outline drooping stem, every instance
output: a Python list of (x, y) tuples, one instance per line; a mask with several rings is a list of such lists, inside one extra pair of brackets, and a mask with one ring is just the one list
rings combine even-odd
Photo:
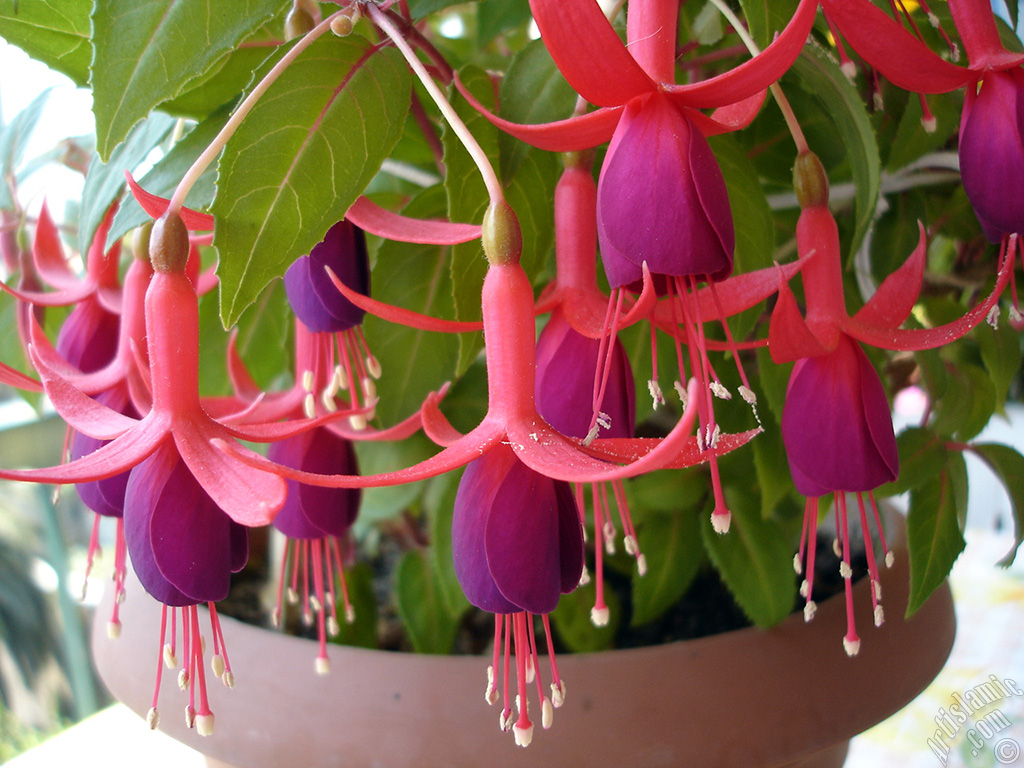
[[(770, 87), (771, 92), (782, 113), (796, 145), (798, 154), (807, 153), (809, 149), (806, 139), (791, 106), (778, 83), (772, 83)], [(762, 52), (750, 36), (743, 24), (731, 9), (721, 0), (709, 0), (716, 7), (733, 27), (735, 31), (752, 55), (756, 56)]]
[(305, 49), (329, 29), (332, 21), (346, 12), (339, 11), (324, 20), (296, 42), (292, 48), (264, 77), (241, 103), (211, 143), (196, 160), (184, 175), (174, 191), (169, 204), (168, 211), (174, 213), (179, 212), (188, 194), (201, 176), (218, 155), (242, 122), (265, 92)]
[(504, 199), (500, 182), (486, 154), (466, 125), (456, 112), (408, 43), (384, 12), (371, 2), (366, 6), (366, 10), (376, 26), (387, 35), (406, 59), (410, 67), (417, 76), (473, 160), (482, 176), (492, 204), (500, 202)]

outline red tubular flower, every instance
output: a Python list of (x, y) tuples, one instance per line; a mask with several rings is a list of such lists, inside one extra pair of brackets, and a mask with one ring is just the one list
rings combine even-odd
[[(504, 668), (504, 705), (500, 719), (502, 730), (512, 728), (517, 744), (526, 747), (532, 739), (533, 726), (528, 714), (527, 689), (531, 674), (539, 669), (532, 627), (532, 616), (541, 614), (547, 635), (552, 673), (551, 699), (544, 695), (539, 673), (536, 678), (544, 728), (550, 727), (553, 707), (561, 706), (565, 691), (554, 658), (547, 615), (556, 607), (560, 596), (576, 589), (583, 571), (583, 539), (579, 513), (569, 484), (546, 477), (524, 465), (508, 447), (499, 446), (467, 465), (455, 500), (452, 530), (452, 545), (456, 575), (469, 601), (480, 609), (496, 614), (494, 661), (488, 672), (487, 701), (493, 704), (498, 698), (496, 677), (499, 669)], [(514, 653), (516, 664), (518, 717), (513, 725), (509, 683), (509, 642), (506, 638), (504, 666), (499, 667), (503, 619), (507, 638), (514, 633)]]

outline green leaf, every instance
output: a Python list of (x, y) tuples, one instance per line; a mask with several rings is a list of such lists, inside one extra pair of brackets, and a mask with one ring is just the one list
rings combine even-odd
[(746, 615), (758, 626), (767, 627), (780, 622), (792, 611), (796, 588), (793, 570), (793, 552), (790, 542), (776, 523), (761, 517), (758, 500), (751, 495), (729, 493), (727, 499), (733, 517), (730, 531), (720, 535), (712, 529), (708, 515), (704, 515), (701, 526), (704, 544), (713, 563), (727, 586)]
[(874, 131), (860, 95), (844, 76), (830, 53), (813, 43), (806, 46), (794, 64), (793, 70), (805, 91), (813, 96), (833, 124), (838, 139), (845, 148), (855, 188), (855, 227), (849, 250), (851, 255), (857, 251), (874, 217), (880, 186), (880, 157)]
[[(392, 323), (367, 314), (363, 328), (371, 351), (381, 364), (382, 374), (376, 385), (379, 397), (377, 416), (383, 425), (391, 426), (418, 410), (427, 394), (453, 379), (458, 356), (459, 341), (457, 335), (424, 331)], [(449, 266), (450, 247), (384, 241), (378, 249), (372, 279), (372, 295), (378, 300), (428, 315), (449, 319), (454, 315)], [(402, 212), (406, 215), (425, 218), (444, 214), (443, 192), (439, 186), (424, 192)]]
[[(212, 141), (230, 116), (230, 108), (224, 107), (196, 126), (172, 147), (170, 151), (137, 182), (147, 191), (162, 197), (169, 198), (184, 175), (194, 162)], [(131, 195), (127, 194), (113, 220), (107, 241), (108, 247), (134, 228), (151, 221), (151, 217), (147, 214)], [(194, 185), (185, 200), (185, 205), (198, 210), (206, 210), (214, 199), (216, 168), (215, 164), (205, 172)]]
[(436, 575), (439, 589), (446, 608), (452, 617), (459, 618), (471, 606), (463, 592), (455, 573), (452, 549), (452, 523), (455, 499), (461, 474), (453, 472), (444, 474), (430, 481), (427, 491), (424, 495), (424, 504), (428, 518), (430, 545), (428, 549), (432, 570)]
[(477, 44), (482, 47), (509, 28), (524, 25), (531, 20), (531, 12), (528, 0), (503, 0), (499, 2), (482, 2), (477, 7), (478, 24), (477, 39)]
[[(550, 122), (568, 117), (572, 112), (577, 96), (557, 68), (542, 41), (538, 39), (533, 41), (514, 56), (500, 86), (501, 117), (516, 123), (532, 124)], [(509, 135), (502, 133), (499, 139), (501, 159), (501, 174), (504, 179), (514, 175), (519, 165), (529, 151), (529, 146)]]
[(911, 428), (903, 431), (897, 437), (900, 464), (899, 475), (895, 481), (881, 486), (875, 490), (876, 497), (884, 497), (906, 493), (934, 480), (935, 468), (943, 463), (945, 450), (942, 439), (932, 429), (918, 428)]
[(344, 576), (350, 603), (354, 612), (354, 622), (348, 623), (345, 619), (345, 611), (340, 584), (336, 592), (337, 599), (336, 608), (339, 624), (339, 633), (329, 640), (335, 644), (369, 648), (378, 648), (377, 626), (377, 601), (374, 588), (374, 577), (372, 569), (367, 564), (359, 563), (346, 570)]
[(399, 563), (395, 576), (395, 592), (398, 610), (414, 649), (417, 653), (445, 654), (449, 652), (458, 630), (458, 622), (446, 609), (436, 574), (431, 567), (430, 559), (424, 551), (414, 550), (406, 553)]
[(217, 220), (214, 243), (220, 256), (221, 314), (225, 326), (231, 326), (271, 279), (281, 276), (293, 259), (310, 251), (365, 188), (401, 134), (410, 98), (410, 75), (399, 53), (392, 49), (375, 51), (371, 43), (357, 36), (342, 39), (329, 34), (310, 45), (270, 87), (226, 145), (220, 161), (216, 198), (212, 210)]
[(1024, 456), (1014, 448), (1006, 445), (990, 443), (972, 445), (970, 449), (980, 456), (1004, 486), (1009, 497), (1014, 517), (1015, 540), (1011, 550), (998, 562), (1001, 566), (1008, 567), (1013, 563), (1018, 550), (1024, 539)]
[[(366, 475), (395, 471), (406, 468), (437, 453), (440, 449), (422, 434), (415, 434), (408, 439), (395, 442), (377, 442), (357, 441), (353, 444), (357, 455), (360, 474)], [(363, 491), (360, 513), (355, 525), (358, 531), (364, 531), (382, 520), (392, 518), (404, 511), (420, 497), (425, 481), (419, 481), (400, 485), (368, 488)]]
[(160, 104), (180, 94), (188, 81), (206, 74), (216, 63), (279, 11), (284, 4), (282, 0), (234, 0), (229, 13), (205, 0), (107, 0), (96, 4), (92, 19), (94, 56), (91, 76), (97, 136), (97, 150), (101, 158), (108, 159), (113, 148), (125, 138), (133, 126)]
[(588, 587), (577, 589), (569, 594), (563, 594), (555, 611), (551, 613), (551, 619), (556, 634), (573, 653), (595, 652), (612, 648), (621, 617), (621, 611), (615, 592), (606, 588), (604, 592), (605, 601), (609, 609), (609, 620), (607, 625), (599, 627), (593, 625), (590, 616), (594, 601), (594, 590)]
[(648, 566), (647, 574), (641, 576), (635, 570), (633, 576), (633, 612), (631, 622), (632, 626), (639, 626), (658, 618), (687, 591), (704, 559), (700, 530), (701, 514), (694, 509), (674, 514), (651, 515), (638, 532), (638, 539)]
[(945, 581), (956, 559), (965, 546), (958, 518), (965, 512), (967, 480), (966, 469), (963, 457), (959, 452), (947, 452), (947, 459), (937, 477), (912, 491), (908, 519), (908, 544), (910, 567), (910, 592), (906, 614), (909, 618), (920, 607), (934, 590)]
[(155, 113), (135, 127), (126, 141), (117, 147), (107, 163), (102, 163), (99, 157), (94, 157), (88, 169), (81, 199), (82, 205), (79, 222), (79, 252), (85, 255), (97, 229), (111, 204), (119, 197), (125, 184), (124, 171), (133, 171), (143, 162), (153, 149), (166, 140), (175, 124), (174, 119), (159, 113)]
[(972, 334), (979, 344), (982, 360), (993, 381), (996, 409), (1002, 413), (1010, 387), (1021, 366), (1022, 358), (1020, 334), (1008, 323), (1001, 323), (996, 330), (985, 324), (979, 325)]
[(91, 0), (0, 0), (0, 37), (21, 48), (31, 57), (68, 76), (81, 88), (88, 84), (92, 48), (90, 42), (90, 22)]
[(950, 392), (941, 398), (933, 399), (936, 417), (932, 425), (936, 431), (962, 441), (966, 441), (976, 436), (987, 424), (995, 410), (996, 402), (995, 387), (987, 372), (979, 366), (962, 363), (955, 367), (951, 366), (948, 371), (950, 379)]
[(741, 0), (740, 4), (750, 32), (758, 46), (763, 49), (771, 42), (775, 34), (780, 31), (788, 24), (797, 6), (797, 0)]
[(923, 114), (920, 99), (915, 94), (909, 98), (900, 120), (896, 134), (889, 149), (886, 167), (892, 171), (898, 170), (929, 153), (942, 148), (958, 129), (962, 105), (962, 99), (958, 96), (941, 94), (927, 96), (929, 108), (937, 123), (934, 131), (926, 131), (922, 123)]
[[(49, 97), (51, 89), (46, 89), (12, 119), (10, 123), (0, 130), (0, 179), (14, 178), (24, 157), (25, 151)], [(10, 185), (4, 182), (0, 187), (0, 209), (13, 209), (15, 205), (11, 195)]]
[(771, 415), (766, 414), (762, 416), (765, 431), (752, 441), (752, 449), (761, 505), (761, 515), (766, 518), (771, 517), (777, 505), (785, 498), (794, 491), (785, 450), (782, 440), (781, 431)]

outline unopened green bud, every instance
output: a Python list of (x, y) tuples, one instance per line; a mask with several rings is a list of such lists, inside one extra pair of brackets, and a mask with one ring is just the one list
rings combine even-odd
[(522, 252), (522, 236), (518, 220), (514, 211), (505, 200), (491, 203), (485, 213), (482, 224), (481, 240), (486, 257), (491, 264), (502, 265), (518, 263)]
[(147, 221), (146, 223), (136, 228), (133, 234), (132, 251), (135, 258), (140, 261), (149, 261), (149, 247), (150, 237), (153, 226), (152, 222)]
[(184, 272), (190, 249), (187, 229), (179, 214), (167, 212), (153, 224), (149, 240), (149, 250), (150, 260), (154, 269), (166, 273)]
[(352, 33), (354, 26), (354, 19), (350, 16), (345, 14), (341, 14), (332, 19), (330, 26), (332, 33), (339, 37), (346, 37)]
[(828, 205), (829, 188), (827, 175), (823, 166), (817, 156), (812, 152), (806, 152), (799, 154), (794, 166), (794, 186), (796, 195), (801, 208), (824, 207)]
[(300, 37), (311, 31), (316, 25), (315, 19), (305, 8), (299, 7), (292, 7), (288, 13), (285, 22), (285, 40), (291, 40)]

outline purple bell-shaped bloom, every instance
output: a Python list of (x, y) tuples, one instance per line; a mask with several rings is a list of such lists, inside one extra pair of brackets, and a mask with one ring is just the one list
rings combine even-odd
[[(281, 623), (283, 589), (289, 580), (289, 597), (291, 602), (301, 602), (303, 619), (309, 625), (316, 616), (320, 648), (314, 668), (321, 675), (329, 672), (326, 638), (339, 632), (335, 583), (340, 584), (345, 620), (351, 624), (355, 616), (349, 597), (343, 569), (343, 543), (357, 516), (361, 497), (360, 489), (318, 487), (288, 480), (288, 497), (272, 524), (288, 538), (282, 559), (274, 621)], [(267, 458), (282, 465), (313, 473), (351, 475), (358, 474), (356, 457), (351, 443), (328, 429), (319, 427), (270, 445)]]
[(722, 279), (731, 272), (734, 241), (732, 216), (724, 179), (706, 138), (685, 113), (663, 94), (654, 93), (629, 101), (616, 128), (599, 177), (597, 211), (600, 247), (610, 282), (615, 287), (635, 282), (640, 276), (639, 268), (645, 260), (652, 274)]
[(783, 413), (781, 429), (791, 471), (797, 490), (805, 496), (818, 497), (835, 491), (866, 492), (894, 479), (898, 473), (898, 455), (888, 401), (877, 373), (858, 344), (842, 333), (837, 348), (829, 354), (800, 360), (795, 364), (790, 377)]
[(807, 497), (799, 552), (794, 562), (797, 572), (807, 575), (799, 590), (806, 601), (804, 619), (810, 621), (816, 610), (813, 594), (814, 565), (820, 497), (834, 492), (837, 539), (836, 546), (841, 555), (840, 574), (845, 583), (848, 625), (842, 644), (849, 655), (856, 655), (861, 644), (853, 620), (851, 548), (848, 519), (848, 492), (856, 495), (872, 587), (873, 618), (877, 627), (884, 621), (878, 569), (871, 539), (868, 514), (870, 508), (880, 538), (886, 566), (892, 566), (893, 557), (886, 544), (873, 489), (898, 477), (898, 454), (888, 402), (878, 374), (857, 342), (841, 332), (835, 350), (824, 355), (797, 360), (791, 373), (782, 418), (782, 435), (794, 483), (798, 491)]
[(286, 271), (284, 278), (288, 300), (299, 319), (312, 331), (337, 333), (361, 324), (365, 313), (342, 296), (332, 282), (325, 268), (329, 268), (346, 286), (363, 295), (369, 295), (369, 269), (366, 243), (363, 231), (345, 219), (331, 227), (321, 242), (314, 246), (309, 255), (299, 257)]
[(961, 119), (959, 154), (963, 187), (989, 239), (997, 243), (1006, 235), (1024, 232), (1024, 71), (1016, 68), (1003, 71), (993, 71), (986, 74), (976, 95), (969, 91)]
[[(538, 413), (550, 424), (565, 435), (584, 439), (600, 424), (602, 437), (633, 438), (635, 422), (635, 391), (632, 371), (621, 342), (614, 338), (606, 380), (598, 367), (607, 359), (601, 357), (602, 341), (585, 337), (573, 328), (561, 311), (555, 311), (538, 339), (536, 357), (536, 402)], [(604, 394), (598, 405), (594, 401), (602, 389)]]
[[(539, 672), (536, 643), (531, 641), (534, 615), (541, 616), (547, 638), (551, 672), (551, 697), (541, 697), (542, 726), (547, 729), (552, 723), (554, 709), (562, 704), (566, 689), (557, 671), (547, 614), (555, 608), (561, 595), (573, 591), (579, 583), (584, 563), (583, 538), (579, 512), (569, 484), (549, 478), (525, 466), (507, 445), (501, 443), (467, 465), (456, 495), (452, 529), (453, 559), (458, 580), (469, 601), (478, 608), (495, 614), (494, 658), (488, 672), (486, 699), (491, 705), (499, 700), (497, 672), (505, 669), (503, 685), (504, 706), (499, 720), (504, 731), (511, 729), (518, 745), (527, 746), (532, 738), (533, 726), (527, 711), (527, 681)], [(510, 649), (515, 658), (518, 717), (513, 720), (510, 691)], [(503, 647), (504, 665), (499, 658)]]
[(95, 297), (90, 296), (77, 305), (64, 322), (59, 332), (56, 344), (56, 350), (68, 363), (85, 373), (90, 373), (101, 369), (113, 360), (117, 350), (120, 320), (118, 316), (104, 308)]

